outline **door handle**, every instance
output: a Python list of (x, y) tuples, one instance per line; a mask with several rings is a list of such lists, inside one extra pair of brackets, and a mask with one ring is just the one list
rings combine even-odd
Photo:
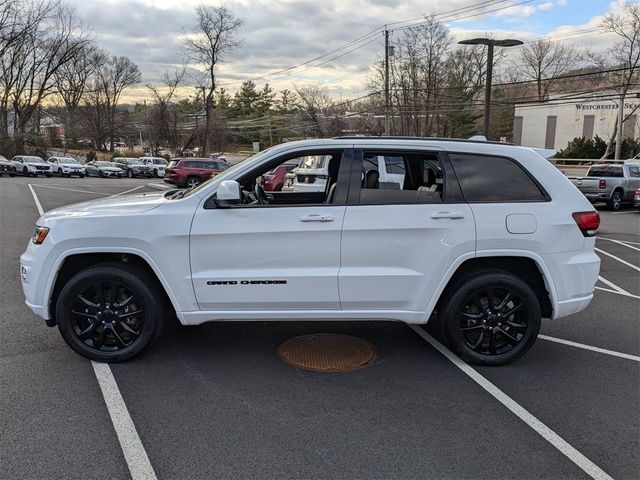
[(435, 219), (460, 219), (464, 218), (464, 213), (455, 211), (453, 212), (438, 212), (431, 214), (430, 218)]
[(312, 214), (301, 217), (300, 220), (302, 222), (330, 222), (334, 220), (333, 216), (328, 215)]

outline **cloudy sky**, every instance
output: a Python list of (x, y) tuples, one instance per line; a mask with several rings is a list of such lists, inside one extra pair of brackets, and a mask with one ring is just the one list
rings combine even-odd
[[(613, 37), (598, 30), (603, 14), (620, 8), (621, 1), (591, 0), (496, 0), (492, 2), (477, 0), (230, 0), (224, 3), (245, 21), (238, 33), (243, 43), (219, 72), (220, 85), (233, 92), (243, 80), (254, 79), (260, 85), (268, 81), (276, 90), (311, 83), (321, 83), (334, 95), (348, 98), (362, 94), (368, 73), (367, 69), (383, 51), (382, 34), (367, 37), (346, 49), (282, 74), (273, 74), (285, 68), (303, 63), (361, 37), (386, 24), (418, 18), (422, 15), (438, 14), (457, 40), (477, 35), (516, 38), (527, 40), (548, 37), (573, 43), (581, 47), (603, 49), (612, 45)], [(141, 68), (144, 83), (157, 83), (161, 72), (187, 62), (182, 40), (183, 30), (190, 31), (194, 21), (194, 8), (203, 0), (67, 0), (85, 24), (90, 26), (98, 44), (114, 54), (130, 56)], [(142, 86), (129, 94), (142, 99), (147, 94)], [(467, 11), (461, 9), (479, 4), (486, 6)], [(388, 28), (397, 28), (411, 23), (394, 23)], [(335, 58), (355, 47), (359, 47), (345, 55)], [(391, 42), (400, 32), (392, 32)], [(205, 2), (216, 6), (220, 2)]]

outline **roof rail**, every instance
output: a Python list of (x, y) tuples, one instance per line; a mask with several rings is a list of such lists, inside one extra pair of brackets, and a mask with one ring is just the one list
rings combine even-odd
[(500, 142), (498, 141), (482, 140), (478, 137), (473, 137), (469, 139), (438, 137), (425, 137), (403, 136), (381, 136), (363, 135), (359, 136), (337, 136), (332, 139), (340, 139), (355, 140), (370, 139), (393, 140), (409, 140), (432, 141), (460, 142), (465, 143), (483, 143), (503, 145), (515, 145), (512, 143)]

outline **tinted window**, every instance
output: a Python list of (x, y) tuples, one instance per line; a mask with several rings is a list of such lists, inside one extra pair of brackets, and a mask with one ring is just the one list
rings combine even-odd
[(592, 177), (623, 177), (623, 170), (621, 165), (603, 165), (599, 166), (593, 166), (588, 170), (587, 176)]
[(629, 171), (629, 176), (632, 177), (636, 178), (640, 177), (640, 167), (638, 166), (630, 166), (628, 167)]
[(184, 167), (189, 168), (205, 168), (202, 166), (202, 162), (189, 160), (184, 162)]
[(544, 201), (545, 197), (534, 181), (521, 166), (511, 159), (500, 157), (483, 156), (471, 154), (463, 154), (451, 153), (450, 158), (461, 187), (466, 202), (509, 202), (532, 201)]
[[(365, 204), (420, 203), (441, 203), (444, 186), (444, 179), (439, 159), (436, 154), (420, 154), (410, 153), (394, 154), (366, 152), (363, 158), (363, 169), (361, 181), (360, 203)], [(387, 172), (379, 172), (379, 159), (384, 159), (385, 168)], [(388, 171), (391, 164), (392, 171)]]

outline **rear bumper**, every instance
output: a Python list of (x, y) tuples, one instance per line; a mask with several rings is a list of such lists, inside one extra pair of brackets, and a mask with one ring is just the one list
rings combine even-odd
[[(576, 251), (542, 255), (553, 280), (556, 294), (553, 304), (553, 319), (560, 318), (582, 311), (588, 306), (593, 297), (593, 292), (598, 278), (600, 267), (600, 259), (593, 250), (587, 249)], [(594, 242), (594, 239), (585, 239), (585, 242)]]
[(600, 202), (604, 201), (608, 201), (610, 197), (610, 194), (606, 192), (602, 192), (600, 193), (586, 193), (584, 194), (587, 199), (592, 203)]

